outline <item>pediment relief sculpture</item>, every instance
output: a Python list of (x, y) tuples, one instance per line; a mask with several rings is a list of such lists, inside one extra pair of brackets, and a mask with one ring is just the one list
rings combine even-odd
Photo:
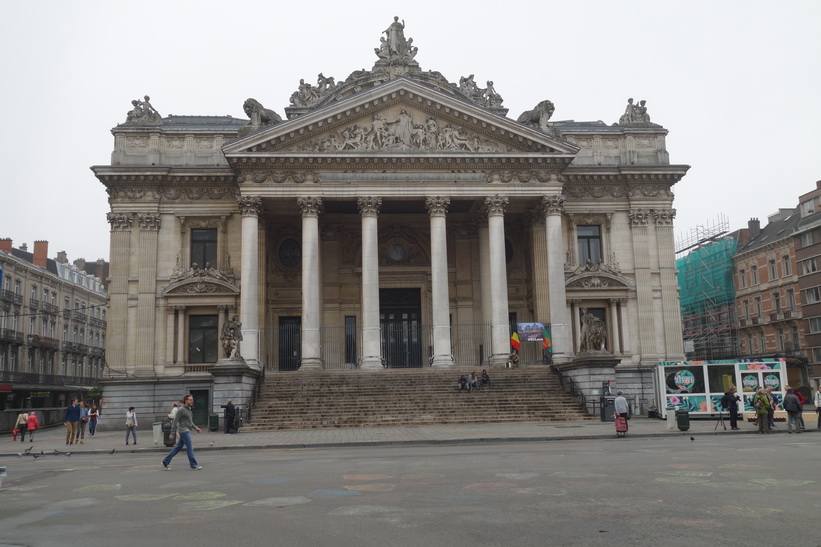
[(195, 262), (190, 268), (183, 270), (176, 270), (172, 276), (169, 284), (164, 290), (164, 294), (239, 294), (239, 290), (235, 282), (234, 276), (213, 268), (208, 262), (203, 269)]
[(325, 151), (329, 152), (346, 151), (424, 151), (498, 153), (504, 152), (508, 148), (498, 143), (479, 136), (463, 127), (444, 122), (436, 117), (401, 108), (397, 114), (382, 112), (374, 114), (370, 120), (365, 118), (358, 122), (313, 141), (302, 147), (302, 151)]

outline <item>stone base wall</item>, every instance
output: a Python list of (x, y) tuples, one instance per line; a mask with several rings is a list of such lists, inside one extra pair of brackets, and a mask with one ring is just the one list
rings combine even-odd
[(652, 404), (656, 404), (656, 391), (653, 376), (654, 367), (627, 365), (621, 365), (616, 368), (615, 383), (612, 389), (614, 394), (618, 390), (622, 390), (629, 401), (632, 415), (639, 415), (646, 416), (648, 413), (648, 409)]

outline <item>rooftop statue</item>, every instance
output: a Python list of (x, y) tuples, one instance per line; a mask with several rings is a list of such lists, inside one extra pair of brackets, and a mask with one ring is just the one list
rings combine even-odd
[(133, 109), (127, 113), (126, 124), (145, 125), (161, 125), (163, 120), (161, 115), (157, 111), (150, 103), (150, 98), (147, 94), (142, 102), (140, 99), (132, 100)]
[(646, 104), (646, 100), (641, 100), (638, 104), (634, 104), (634, 99), (630, 97), (624, 113), (619, 120), (618, 125), (658, 126), (655, 124), (651, 123), (650, 117), (647, 111)]
[(543, 100), (533, 109), (522, 113), (517, 119), (517, 122), (546, 132), (549, 128), (548, 121), (552, 116), (556, 108), (550, 100)]
[(253, 127), (272, 125), (282, 122), (282, 118), (274, 111), (263, 107), (255, 98), (248, 98), (243, 105), (243, 110), (250, 119), (249, 125)]

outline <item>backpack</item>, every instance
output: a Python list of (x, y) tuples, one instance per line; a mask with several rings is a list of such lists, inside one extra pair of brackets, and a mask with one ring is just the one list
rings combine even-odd
[(756, 398), (754, 402), (754, 407), (757, 409), (761, 409), (763, 406), (763, 401), (761, 398), (757, 397)]

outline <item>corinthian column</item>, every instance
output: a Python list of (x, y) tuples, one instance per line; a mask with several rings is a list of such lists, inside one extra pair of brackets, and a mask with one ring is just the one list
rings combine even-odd
[(565, 200), (564, 196), (543, 196), (542, 205), (545, 215), (545, 220), (548, 260), (548, 287), (552, 345), (554, 355), (563, 355), (568, 356), (572, 353), (570, 332), (568, 325), (564, 271), (565, 250), (562, 234), (562, 215)]
[(509, 201), (507, 197), (498, 195), (485, 198), (485, 206), (488, 216), (488, 229), (491, 295), (491, 325), (492, 347), (491, 364), (503, 365), (508, 359), (510, 352), (510, 331), (508, 315), (508, 291), (506, 275), (506, 262), (504, 220), (504, 213)]
[(259, 255), (259, 216), (263, 200), (259, 197), (242, 196), (237, 199), (242, 217), (241, 226), (241, 278), (240, 315), (242, 338), (241, 348), (242, 354), (247, 363), (254, 366), (259, 366)]
[(382, 369), (379, 314), (378, 229), (377, 217), (382, 201), (379, 197), (361, 197), (357, 200), (361, 216), (362, 230), (362, 325), (363, 352), (361, 362), (361, 369)]
[(305, 197), (296, 199), (302, 213), (302, 312), (301, 361), (300, 370), (321, 370), (323, 366), (321, 358), (320, 329), (321, 316), (320, 295), (319, 238), (318, 219), (323, 200), (319, 197)]
[(446, 226), (446, 214), (450, 199), (446, 197), (428, 197), (425, 203), (430, 216), (431, 246), (432, 313), (433, 325), (433, 367), (449, 367), (454, 365), (451, 349), (451, 335), (449, 309), (448, 276)]

